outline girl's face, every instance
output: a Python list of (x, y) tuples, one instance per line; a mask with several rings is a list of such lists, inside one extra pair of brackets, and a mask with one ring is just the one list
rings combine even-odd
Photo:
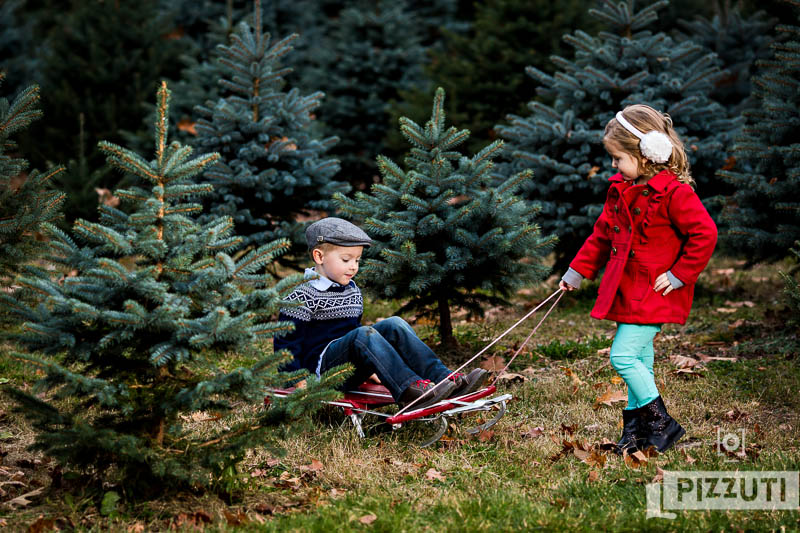
[(639, 176), (639, 169), (640, 159), (622, 149), (614, 143), (607, 143), (605, 147), (612, 159), (612, 167), (618, 169), (625, 181), (631, 181), (636, 180)]
[(324, 252), (320, 249), (313, 250), (313, 259), (316, 265), (317, 272), (330, 280), (342, 285), (347, 285), (356, 274), (359, 268), (359, 264), (363, 250), (362, 246), (345, 247), (343, 246), (335, 246)]

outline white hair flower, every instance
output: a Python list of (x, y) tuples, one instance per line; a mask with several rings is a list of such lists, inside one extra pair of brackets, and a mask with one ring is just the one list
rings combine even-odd
[(666, 163), (669, 159), (672, 153), (673, 146), (668, 136), (661, 132), (657, 131), (651, 131), (644, 134), (640, 141), (640, 149), (643, 156), (655, 163)]

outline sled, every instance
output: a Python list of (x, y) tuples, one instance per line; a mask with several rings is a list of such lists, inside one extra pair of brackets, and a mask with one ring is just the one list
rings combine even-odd
[[(358, 436), (364, 439), (365, 435), (363, 420), (366, 415), (377, 417), (394, 431), (406, 425), (416, 424), (421, 435), (418, 443), (419, 447), (427, 447), (441, 439), (452, 423), (471, 413), (485, 413), (490, 417), (465, 430), (469, 434), (477, 434), (489, 428), (498, 422), (506, 412), (506, 403), (513, 397), (509, 393), (490, 398), (496, 391), (496, 387), (492, 385), (466, 395), (445, 399), (433, 404), (420, 408), (392, 414), (375, 410), (396, 404), (386, 386), (369, 382), (365, 382), (355, 389), (345, 392), (343, 398), (326, 403), (343, 409), (344, 414), (349, 418)], [(269, 393), (276, 397), (284, 397), (292, 393), (294, 389), (273, 389)]]
[[(444, 399), (437, 403), (420, 408), (413, 408), (418, 399), (402, 408), (394, 414), (390, 414), (374, 410), (383, 407), (396, 405), (390, 393), (383, 385), (366, 381), (355, 390), (345, 392), (343, 399), (325, 402), (342, 408), (352, 423), (359, 437), (365, 437), (363, 422), (365, 414), (382, 418), (383, 422), (395, 431), (405, 425), (422, 424), (427, 431), (421, 431), (426, 434), (420, 439), (419, 446), (425, 447), (435, 443), (445, 434), (451, 422), (468, 414), (481, 412), (489, 414), (490, 418), (466, 430), (468, 434), (477, 434), (495, 425), (506, 412), (506, 403), (513, 397), (509, 394), (488, 398), (496, 392), (496, 386), (492, 383), (480, 390), (458, 397)], [(558, 289), (538, 305), (458, 368), (452, 372), (451, 376), (462, 370), (557, 295), (558, 297), (549, 308), (498, 375), (503, 374), (519, 354), (560, 300), (564, 292)], [(269, 394), (276, 397), (285, 397), (293, 392), (293, 388), (287, 389), (270, 389)], [(444, 380), (431, 388), (431, 392), (445, 382)]]

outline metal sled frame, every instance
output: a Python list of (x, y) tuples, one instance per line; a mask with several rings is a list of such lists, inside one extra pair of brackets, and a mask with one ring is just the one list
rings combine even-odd
[[(342, 399), (325, 403), (342, 408), (345, 415), (349, 417), (359, 437), (365, 438), (365, 434), (362, 423), (365, 415), (372, 415), (380, 418), (394, 430), (400, 429), (403, 425), (416, 421), (430, 423), (433, 431), (418, 444), (425, 447), (435, 443), (446, 433), (450, 422), (465, 414), (479, 412), (493, 413), (492, 417), (480, 424), (465, 431), (470, 434), (476, 434), (487, 429), (497, 423), (506, 411), (506, 402), (512, 398), (510, 393), (491, 398), (487, 397), (496, 392), (496, 387), (492, 385), (463, 396), (446, 399), (432, 405), (398, 414), (380, 412), (373, 409), (396, 404), (388, 390), (383, 385), (366, 382), (359, 386), (357, 390), (347, 391)], [(280, 398), (292, 393), (292, 389), (273, 389), (270, 394)]]

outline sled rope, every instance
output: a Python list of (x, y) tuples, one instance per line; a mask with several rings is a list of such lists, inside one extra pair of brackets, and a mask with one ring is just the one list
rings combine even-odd
[[(505, 331), (454, 371), (453, 371), (443, 380), (430, 389), (429, 394), (432, 394), (435, 389), (447, 381), (450, 377), (459, 372), (480, 356), (520, 324), (530, 317), (533, 314), (559, 293), (563, 295), (563, 291), (559, 288), (552, 294)], [(399, 411), (395, 416), (400, 415), (411, 407), (427, 395), (419, 397), (408, 404)], [(560, 296), (555, 302), (539, 324), (542, 322), (560, 299)], [(533, 332), (529, 337), (532, 337)]]
[(505, 366), (495, 377), (492, 383), (495, 383), (500, 376), (504, 374), (514, 360), (533, 336), (540, 326), (555, 307), (563, 296), (565, 291), (558, 289), (561, 293), (553, 303), (528, 336), (519, 347)]

